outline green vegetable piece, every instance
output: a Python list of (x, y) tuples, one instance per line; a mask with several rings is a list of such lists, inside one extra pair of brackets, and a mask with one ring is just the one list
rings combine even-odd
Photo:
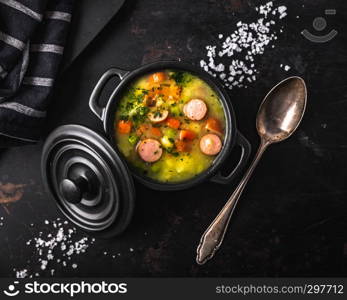
[(134, 146), (135, 145), (136, 145), (139, 139), (139, 137), (133, 134), (131, 134), (128, 138), (129, 143)]
[(193, 78), (193, 76), (189, 73), (187, 72), (178, 71), (174, 72), (171, 72), (170, 74), (170, 78), (174, 80), (175, 80), (176, 84), (179, 86), (183, 87), (187, 85)]
[(173, 148), (174, 144), (167, 135), (165, 135), (160, 139), (162, 140), (160, 140), (163, 147), (165, 149), (168, 151), (171, 151)]
[(166, 127), (168, 128), (163, 128), (162, 130), (165, 136), (167, 136), (168, 139), (175, 139), (177, 134), (177, 130), (173, 129), (174, 128)]
[(175, 105), (173, 106), (172, 104), (170, 107), (170, 113), (175, 116), (180, 116), (181, 111), (179, 107), (180, 106)]

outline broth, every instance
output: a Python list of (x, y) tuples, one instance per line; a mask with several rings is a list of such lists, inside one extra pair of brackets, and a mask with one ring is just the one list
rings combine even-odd
[(165, 70), (145, 75), (135, 81), (121, 97), (116, 113), (114, 124), (116, 145), (129, 163), (141, 174), (160, 182), (175, 183), (188, 180), (207, 170), (211, 165), (223, 146), (225, 131), (225, 117), (223, 107), (217, 94), (206, 82), (189, 72), (172, 70)]

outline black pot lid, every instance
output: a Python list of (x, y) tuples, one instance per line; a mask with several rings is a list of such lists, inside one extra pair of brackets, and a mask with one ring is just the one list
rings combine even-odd
[(110, 237), (119, 234), (125, 230), (129, 223), (133, 214), (135, 198), (135, 191), (132, 178), (126, 165), (113, 149), (107, 140), (95, 132), (85, 127), (78, 125), (65, 125), (58, 128), (52, 132), (46, 140), (43, 150), (42, 159), (42, 172), (44, 184), (55, 200), (59, 208), (67, 218), (79, 227), (91, 233), (105, 237)]

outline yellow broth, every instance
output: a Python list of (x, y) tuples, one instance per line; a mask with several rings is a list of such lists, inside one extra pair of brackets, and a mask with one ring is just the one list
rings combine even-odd
[[(215, 157), (204, 154), (200, 149), (199, 143), (201, 137), (210, 132), (205, 127), (207, 119), (212, 118), (218, 120), (221, 128), (220, 137), (223, 143), (225, 131), (225, 116), (221, 102), (214, 90), (204, 81), (191, 73), (172, 70), (162, 71), (166, 78), (158, 83), (151, 81), (153, 74), (146, 75), (136, 80), (121, 97), (115, 118), (115, 135), (116, 145), (129, 163), (141, 174), (160, 182), (175, 183), (188, 180), (203, 172), (211, 166)], [(148, 119), (149, 108), (147, 107), (149, 94), (153, 99), (153, 90), (157, 98), (159, 92), (160, 96), (155, 105), (159, 104), (169, 111), (169, 117), (179, 121), (180, 127), (175, 129), (167, 125), (167, 121), (155, 124)], [(138, 142), (146, 138), (152, 138), (161, 142), (163, 151), (161, 158), (157, 162), (147, 163), (141, 159), (136, 149)], [(188, 120), (183, 113), (183, 107), (189, 100), (198, 98), (204, 101), (208, 108), (207, 115), (200, 121)], [(177, 151), (176, 144), (181, 130), (189, 130), (195, 133), (195, 138), (189, 142), (189, 151)], [(120, 127), (120, 122), (125, 122), (125, 127)], [(158, 136), (159, 132), (163, 135)], [(161, 88), (161, 92), (157, 91)]]

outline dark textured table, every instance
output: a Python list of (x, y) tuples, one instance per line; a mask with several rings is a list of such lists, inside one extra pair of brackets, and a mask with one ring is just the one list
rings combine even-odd
[[(262, 98), (274, 84), (290, 75), (300, 75), (307, 81), (309, 93), (307, 113), (297, 133), (289, 140), (273, 147), (265, 154), (238, 205), (222, 248), (211, 262), (199, 268), (195, 262), (196, 247), (202, 233), (223, 205), (236, 184), (226, 187), (208, 182), (191, 190), (173, 193), (155, 192), (137, 184), (137, 207), (133, 222), (124, 235), (109, 241), (97, 240), (84, 255), (77, 256), (78, 268), (57, 266), (55, 276), (300, 276), (347, 276), (347, 189), (346, 185), (347, 135), (346, 111), (347, 107), (347, 36), (345, 22), (347, 7), (345, 1), (312, 0), (294, 1), (275, 1), (276, 5), (283, 4), (288, 7), (288, 16), (283, 20), (284, 30), (275, 43), (276, 47), (265, 52), (257, 62), (260, 72), (258, 80), (246, 89), (234, 89), (230, 92), (237, 117), (238, 127), (251, 142), (255, 151), (259, 141), (255, 129), (255, 115)], [(47, 134), (59, 125), (73, 123), (86, 125), (102, 133), (101, 124), (88, 109), (88, 97), (99, 76), (111, 66), (130, 69), (148, 62), (164, 59), (179, 59), (198, 65), (200, 60), (206, 57), (205, 46), (214, 41), (220, 28), (235, 30), (238, 20), (252, 21), (254, 6), (265, 1), (243, 0), (162, 0), (129, 1), (85, 51), (63, 75), (56, 88), (48, 119)], [(26, 241), (45, 228), (44, 221), (61, 217), (52, 199), (44, 192), (40, 175), (40, 159), (42, 144), (0, 151), (0, 201), (11, 194), (16, 202), (0, 205), (0, 214), (3, 224), (0, 228), (0, 276), (14, 276), (13, 268), (27, 268), (34, 272), (39, 267), (34, 261), (31, 247), (26, 246)], [(311, 29), (314, 17), (323, 16), (326, 8), (336, 8), (337, 15), (328, 17), (328, 31), (333, 28), (339, 31), (338, 36), (328, 43), (316, 44), (304, 39), (300, 33), (304, 28)], [(117, 259), (104, 255), (104, 251), (122, 254)], [(286, 73), (279, 65), (288, 63), (292, 68)], [(40, 271), (41, 276), (50, 276), (49, 272)]]

